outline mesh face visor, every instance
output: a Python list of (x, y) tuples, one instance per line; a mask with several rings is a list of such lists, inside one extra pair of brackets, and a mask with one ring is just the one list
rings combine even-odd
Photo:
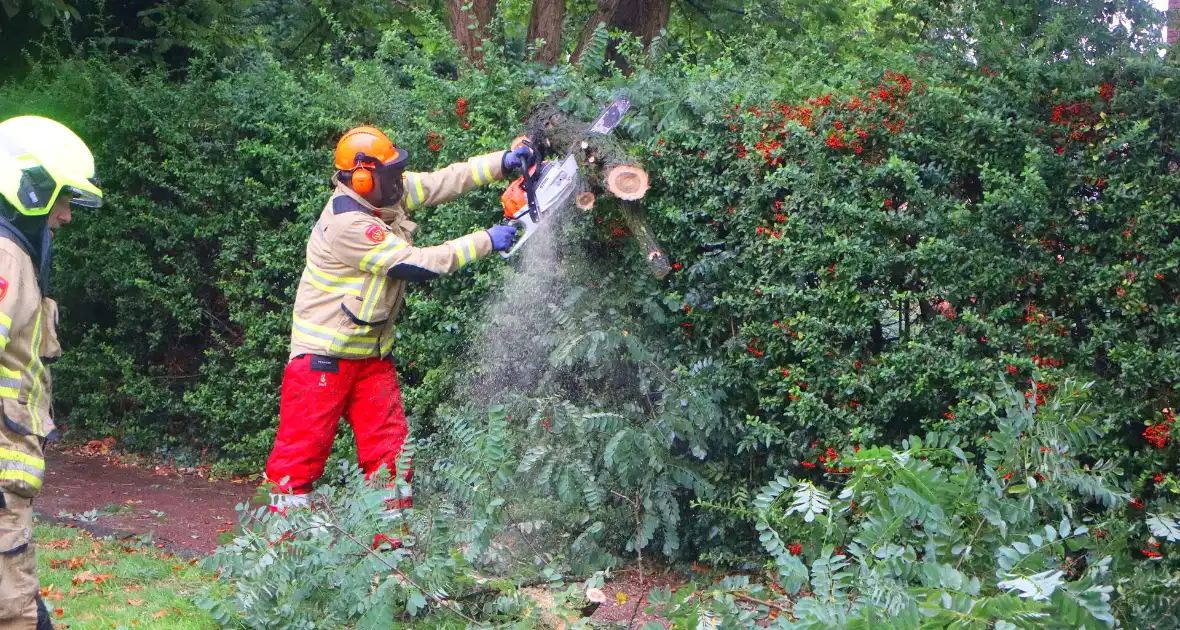
[(408, 158), (408, 152), (399, 150), (397, 155), (390, 161), (378, 164), (374, 169), (374, 175), (380, 182), (382, 197), (382, 205), (390, 205), (400, 200), (404, 194), (403, 175)]
[[(88, 208), (101, 208), (103, 204), (103, 200), (101, 194), (88, 190), (84, 190), (78, 187), (70, 185), (63, 186), (62, 194), (67, 194), (71, 195), (70, 203), (76, 205)], [(90, 183), (97, 189), (101, 188), (98, 176), (89, 178)]]

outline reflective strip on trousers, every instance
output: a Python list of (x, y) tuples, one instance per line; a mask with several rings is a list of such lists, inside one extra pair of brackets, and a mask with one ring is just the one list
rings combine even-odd
[(34, 489), (41, 489), (45, 464), (42, 458), (8, 449), (0, 448), (0, 481), (20, 481), (26, 483)]
[(370, 355), (376, 350), (377, 338), (370, 336), (360, 336), (350, 337), (346, 334), (313, 324), (295, 316), (293, 320), (293, 331), (295, 335), (305, 341), (320, 342), (328, 342), (330, 351), (338, 351), (345, 354)]
[(10, 329), (12, 324), (12, 321), (10, 316), (4, 313), (0, 312), (0, 351), (4, 350), (9, 342)]
[(364, 285), (364, 278), (352, 276), (338, 276), (329, 273), (307, 262), (304, 272), (304, 278), (313, 286), (325, 292), (360, 296)]

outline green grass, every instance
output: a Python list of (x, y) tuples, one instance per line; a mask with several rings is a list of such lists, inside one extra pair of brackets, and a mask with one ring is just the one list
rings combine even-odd
[(96, 539), (83, 530), (40, 524), (35, 529), (39, 574), (44, 598), (55, 627), (77, 629), (101, 628), (170, 629), (186, 630), (219, 628), (214, 621), (191, 602), (206, 587), (214, 582), (214, 577), (183, 558), (170, 556), (155, 549), (132, 546), (119, 541)]

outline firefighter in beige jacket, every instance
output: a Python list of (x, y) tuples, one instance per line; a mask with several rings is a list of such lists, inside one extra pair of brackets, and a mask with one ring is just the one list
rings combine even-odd
[(56, 335), (57, 307), (48, 296), (51, 259), (51, 232), (71, 220), (70, 204), (99, 207), (102, 200), (90, 151), (74, 133), (59, 123), (44, 118), (27, 116), (0, 122), (0, 404), (4, 416), (0, 431), (0, 630), (45, 630), (53, 627), (40, 597), (32, 535), (32, 501), (41, 489), (45, 471), (43, 446), (56, 435), (52, 413), (50, 378), (47, 363), (61, 354)]
[[(349, 421), (356, 437), (360, 467), (369, 475), (383, 465), (393, 472), (408, 431), (396, 373), (390, 356), (394, 345), (394, 325), (408, 281), (421, 282), (452, 272), (495, 251), (507, 251), (515, 235), (515, 227), (499, 225), (431, 247), (414, 247), (411, 239), (416, 227), (406, 216), (407, 211), (446, 202), (478, 186), (503, 179), (506, 170), (520, 169), (531, 163), (532, 153), (526, 148), (478, 156), (432, 173), (405, 173), (406, 152), (397, 149), (383, 132), (371, 127), (359, 127), (348, 132), (337, 145), (335, 189), (312, 230), (293, 312), (290, 360), (284, 372), (278, 433), (265, 471), (272, 491), (272, 510), (304, 504), (313, 484), (322, 475), (341, 416)], [(403, 493), (396, 507), (408, 506), (411, 498)], [(396, 471), (409, 481), (411, 470)]]

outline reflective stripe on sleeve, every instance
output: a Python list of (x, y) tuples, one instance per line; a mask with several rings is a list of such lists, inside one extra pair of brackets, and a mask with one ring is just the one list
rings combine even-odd
[(490, 166), (487, 159), (480, 157), (472, 158), (470, 162), (471, 166), (473, 180), (478, 185), (483, 185), (492, 181), (492, 175)]
[(422, 183), (419, 176), (412, 174), (406, 174), (405, 178), (406, 182), (407, 198), (407, 209), (413, 209), (423, 204), (425, 199), (425, 195)]
[(460, 268), (477, 259), (477, 252), (474, 240), (469, 235), (449, 242), (455, 250), (457, 261), (457, 267)]
[(362, 259), (359, 266), (361, 270), (375, 275), (381, 273), (381, 271), (396, 252), (407, 247), (406, 242), (393, 237), (372, 248)]

